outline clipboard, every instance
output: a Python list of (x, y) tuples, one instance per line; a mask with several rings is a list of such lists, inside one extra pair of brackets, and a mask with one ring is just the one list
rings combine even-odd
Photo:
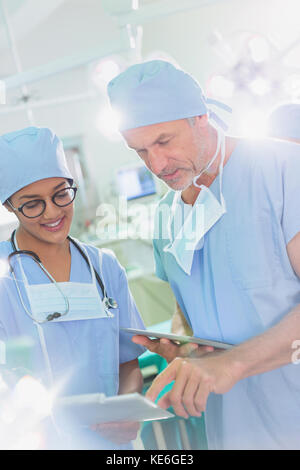
[(55, 402), (53, 409), (53, 415), (61, 421), (62, 420), (70, 424), (88, 426), (108, 422), (113, 422), (136, 421), (140, 422), (166, 419), (174, 417), (173, 414), (163, 409), (144, 396), (138, 393), (127, 394), (110, 397), (106, 397), (105, 394), (97, 393), (95, 394), (88, 394), (69, 396), (58, 398)]
[(162, 338), (166, 338), (176, 343), (184, 344), (189, 343), (194, 343), (198, 344), (202, 346), (211, 346), (217, 349), (224, 349), (224, 350), (232, 348), (234, 346), (231, 344), (218, 341), (205, 339), (194, 337), (177, 335), (169, 333), (164, 333), (147, 330), (143, 330), (130, 328), (121, 328), (119, 329), (132, 335), (137, 335), (146, 336), (150, 338), (155, 338), (159, 339)]

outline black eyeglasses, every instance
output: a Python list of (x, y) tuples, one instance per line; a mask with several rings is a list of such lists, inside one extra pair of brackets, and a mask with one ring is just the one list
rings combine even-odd
[[(19, 208), (15, 208), (8, 199), (7, 202), (13, 210), (22, 213), (25, 217), (30, 218), (35, 218), (41, 216), (44, 212), (46, 208), (46, 201), (41, 199), (37, 199), (23, 203)], [(51, 198), (52, 202), (59, 207), (64, 207), (70, 205), (75, 199), (78, 188), (74, 187), (68, 187), (60, 190), (55, 193)]]

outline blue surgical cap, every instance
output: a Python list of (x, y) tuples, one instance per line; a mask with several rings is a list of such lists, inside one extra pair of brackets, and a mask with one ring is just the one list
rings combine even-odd
[(62, 143), (59, 139), (50, 129), (46, 128), (29, 127), (21, 130), (0, 136), (0, 201), (3, 203), (16, 192), (26, 186), (42, 179), (54, 177), (62, 177), (73, 181), (73, 178), (67, 166)]
[(224, 128), (224, 124), (217, 115), (208, 109), (208, 104), (215, 104), (231, 112), (229, 107), (214, 100), (207, 99), (197, 81), (190, 75), (166, 61), (154, 60), (133, 65), (109, 82), (107, 89), (112, 108), (120, 113), (120, 121), (119, 130), (121, 131), (163, 122), (172, 121), (207, 114), (218, 122)]
[(286, 103), (280, 105), (273, 110), (270, 115), (268, 119), (268, 132), (271, 137), (283, 138), (300, 139), (300, 103)]

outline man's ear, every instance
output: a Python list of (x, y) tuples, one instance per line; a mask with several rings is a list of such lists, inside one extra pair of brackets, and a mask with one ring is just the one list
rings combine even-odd
[(206, 127), (208, 124), (208, 114), (203, 114), (205, 115), (198, 116), (196, 117), (197, 121), (198, 126), (203, 128)]

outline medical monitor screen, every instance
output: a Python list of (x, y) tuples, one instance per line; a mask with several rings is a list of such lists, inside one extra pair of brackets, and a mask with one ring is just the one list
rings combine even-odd
[(151, 195), (156, 194), (156, 188), (154, 179), (152, 175), (146, 167), (142, 166), (133, 167), (121, 168), (117, 173), (117, 180), (119, 192), (123, 196), (124, 196), (129, 200), (135, 199)]

